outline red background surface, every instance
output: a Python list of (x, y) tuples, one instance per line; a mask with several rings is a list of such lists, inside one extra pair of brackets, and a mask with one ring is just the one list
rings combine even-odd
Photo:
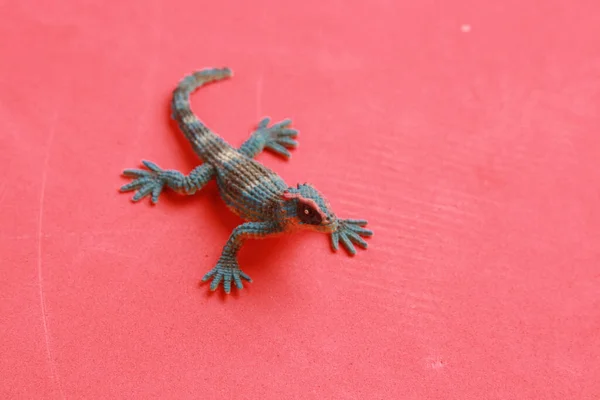
[[(600, 398), (600, 137), (600, 4), (596, 1), (313, 1), (61, 1), (5, 1), (0, 7), (0, 220), (1, 288), (0, 398), (7, 399), (123, 399), (127, 398), (220, 399), (596, 399)], [(169, 117), (170, 92), (181, 77), (195, 69), (210, 66), (230, 66), (235, 78), (196, 93), (192, 105), (206, 122), (233, 144), (240, 145), (260, 117), (293, 118), (301, 145), (288, 163), (266, 153), (258, 157), (290, 183), (310, 181), (327, 194), (338, 216), (366, 218), (375, 232), (369, 248), (353, 258), (331, 252), (324, 235), (303, 234), (247, 243), (240, 261), (255, 283), (227, 298), (221, 293), (212, 295), (198, 280), (213, 265), (231, 230), (241, 222), (224, 207), (213, 184), (194, 197), (165, 194), (157, 207), (134, 203), (116, 190), (126, 181), (119, 172), (146, 159), (187, 172), (199, 162)]]

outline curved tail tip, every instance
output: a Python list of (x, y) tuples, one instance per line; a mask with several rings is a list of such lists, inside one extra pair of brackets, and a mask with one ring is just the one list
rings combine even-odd
[(224, 75), (228, 77), (234, 76), (233, 75), (233, 71), (228, 67), (223, 67), (221, 70)]
[(230, 77), (233, 75), (233, 71), (227, 67), (220, 68), (209, 68), (198, 71), (194, 74), (198, 77), (206, 77), (216, 79), (222, 79)]
[(209, 70), (213, 72), (211, 73), (217, 75), (220, 77), (230, 77), (233, 75), (233, 71), (228, 67), (224, 67), (220, 68), (214, 68), (211, 70)]

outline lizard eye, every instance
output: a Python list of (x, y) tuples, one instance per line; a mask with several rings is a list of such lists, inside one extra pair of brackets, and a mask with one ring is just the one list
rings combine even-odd
[(317, 225), (321, 223), (322, 219), (320, 214), (309, 205), (299, 201), (297, 213), (300, 220), (304, 223), (308, 224)]

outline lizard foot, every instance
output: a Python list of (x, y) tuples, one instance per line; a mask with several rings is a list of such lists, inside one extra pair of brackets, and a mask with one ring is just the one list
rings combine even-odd
[(270, 117), (266, 117), (259, 122), (258, 126), (258, 130), (263, 132), (266, 140), (265, 147), (284, 157), (289, 158), (291, 155), (288, 149), (291, 148), (295, 148), (299, 145), (294, 138), (298, 135), (298, 131), (294, 129), (289, 128), (292, 122), (290, 119), (286, 119), (271, 126), (272, 127), (267, 127), (270, 121)]
[(367, 248), (367, 243), (361, 237), (369, 237), (373, 235), (372, 231), (364, 228), (368, 222), (364, 220), (346, 219), (344, 220), (338, 220), (338, 229), (331, 234), (331, 243), (334, 250), (337, 251), (339, 246), (340, 241), (349, 254), (352, 255), (356, 254), (355, 244), (365, 249)]
[(221, 282), (222, 282), (225, 292), (229, 294), (231, 290), (232, 279), (238, 289), (243, 289), (242, 279), (252, 283), (251, 278), (247, 274), (240, 270), (238, 263), (233, 257), (221, 256), (221, 257), (216, 266), (206, 274), (203, 276), (202, 281), (204, 282), (212, 278), (210, 289), (212, 291), (216, 290)]
[(142, 161), (143, 165), (149, 169), (127, 169), (123, 171), (123, 175), (135, 179), (131, 182), (121, 187), (119, 191), (123, 192), (132, 191), (137, 189), (137, 193), (131, 199), (136, 202), (151, 194), (151, 200), (154, 205), (158, 202), (158, 198), (165, 185), (175, 188), (185, 187), (186, 181), (185, 176), (178, 171), (168, 170), (163, 170), (157, 165), (149, 161)]

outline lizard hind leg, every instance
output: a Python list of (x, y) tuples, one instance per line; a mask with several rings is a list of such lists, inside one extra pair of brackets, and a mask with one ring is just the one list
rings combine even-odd
[(138, 190), (132, 199), (135, 203), (150, 194), (153, 205), (158, 202), (158, 198), (164, 187), (166, 186), (175, 191), (184, 194), (191, 195), (206, 185), (215, 174), (215, 170), (213, 166), (209, 164), (203, 164), (197, 167), (193, 170), (187, 176), (178, 171), (172, 170), (164, 170), (154, 163), (149, 161), (142, 162), (147, 169), (127, 169), (123, 171), (123, 175), (132, 178), (133, 181), (121, 187), (120, 191), (124, 192)]
[(250, 138), (243, 143), (239, 150), (242, 153), (251, 158), (253, 158), (266, 148), (286, 158), (292, 157), (288, 149), (296, 148), (299, 145), (295, 139), (298, 135), (298, 131), (294, 129), (290, 128), (292, 122), (289, 118), (269, 126), (270, 118), (266, 117), (259, 122), (257, 128), (252, 134)]

